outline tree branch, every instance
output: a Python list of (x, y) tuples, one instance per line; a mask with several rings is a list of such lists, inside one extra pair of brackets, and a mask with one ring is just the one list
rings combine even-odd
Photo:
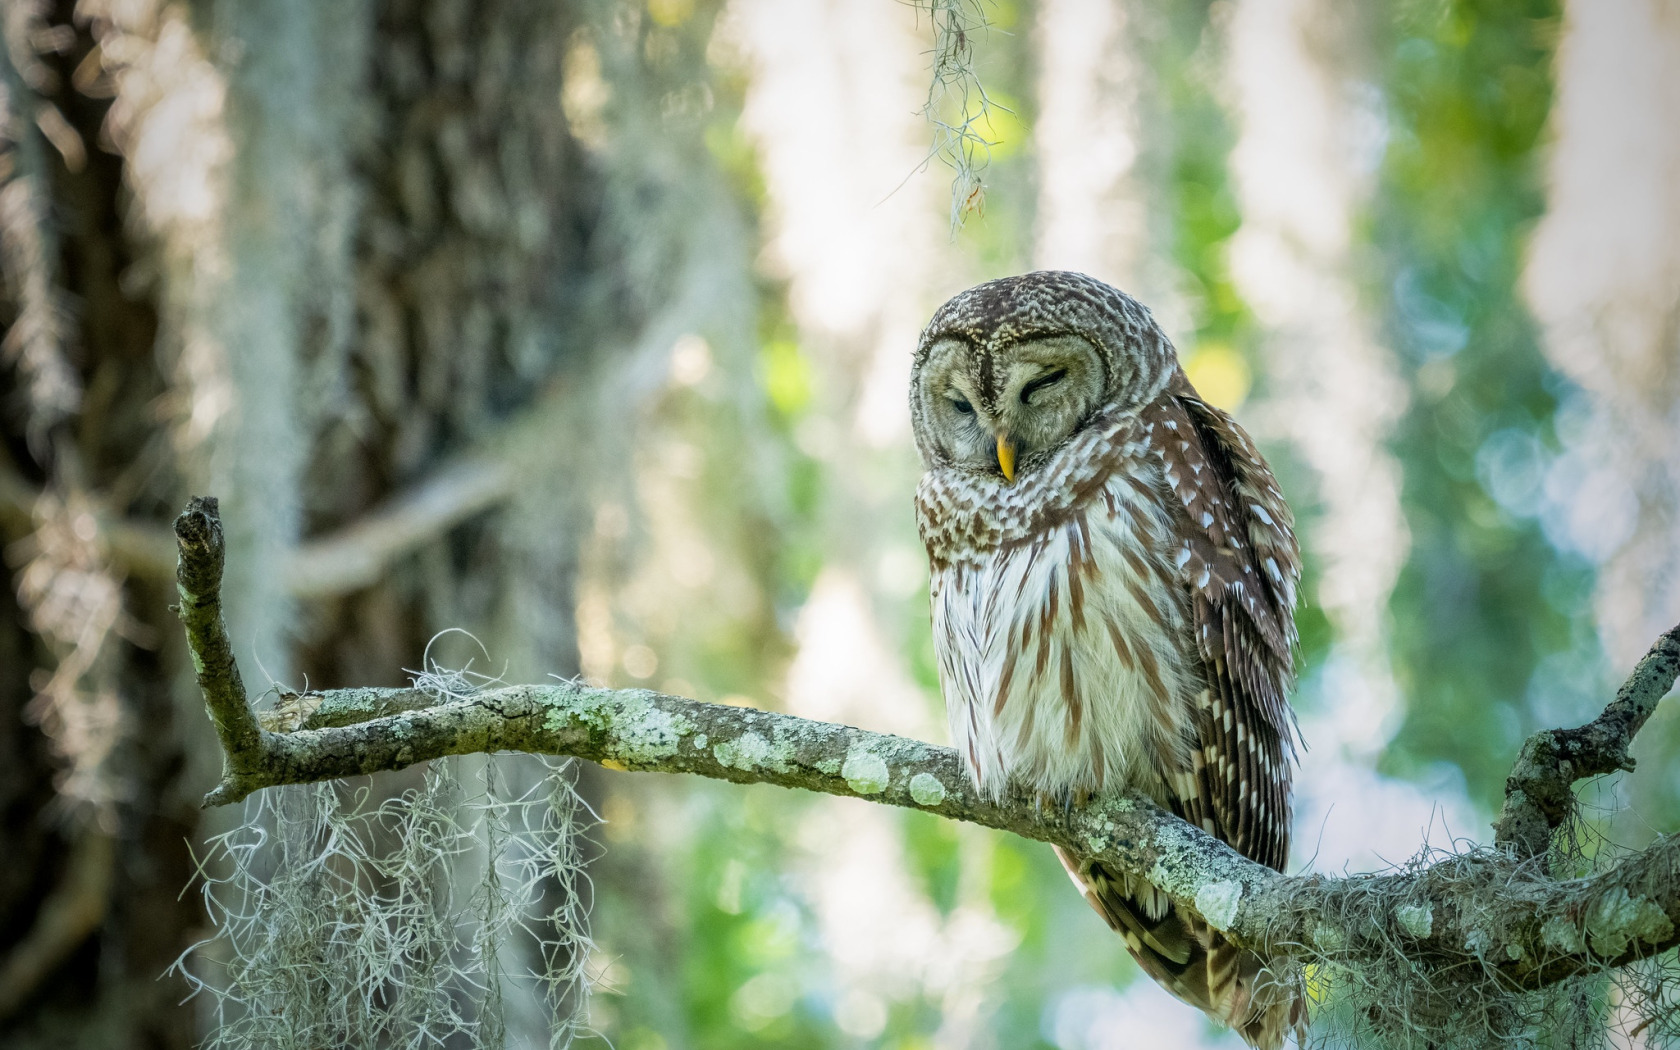
[[(431, 474), (374, 507), (343, 527), (305, 540), (289, 552), (281, 571), (288, 594), (301, 599), (331, 598), (375, 583), (391, 563), (425, 545), (460, 523), (508, 498), (515, 491), (514, 459), (539, 430), (541, 411), (533, 409), (482, 447), (450, 459)], [(134, 575), (150, 579), (166, 579), (176, 568), (175, 540), (164, 525), (96, 511), (99, 538), (112, 561)], [(0, 526), (19, 536), (34, 529), (33, 511), (43, 492), (0, 460)], [(538, 408), (553, 410), (546, 399)]]
[[(220, 580), (220, 560), (219, 531), (214, 501), (195, 501), (179, 521), (183, 613), (208, 706), (230, 756), (221, 782), (205, 799), (206, 806), (231, 803), (265, 787), (367, 774), (457, 753), (520, 751), (579, 757), (617, 769), (694, 774), (745, 784), (768, 784), (912, 808), (1054, 844), (1145, 879), (1239, 943), (1273, 955), (1312, 956), (1352, 964), (1402, 951), (1416, 967), (1494, 970), (1507, 986), (1537, 988), (1589, 970), (1649, 957), (1680, 942), (1680, 838), (1670, 837), (1590, 880), (1553, 880), (1540, 861), (1497, 849), (1450, 858), (1421, 870), (1377, 876), (1287, 876), (1258, 864), (1140, 796), (1103, 797), (1079, 808), (1041, 807), (1035, 797), (1017, 791), (998, 801), (982, 798), (950, 748), (841, 725), (636, 690), (605, 690), (575, 682), (496, 688), (459, 697), (421, 689), (352, 689), (288, 695), (259, 722), (248, 712), (208, 585)], [(1647, 657), (1611, 708), (1631, 735), (1675, 676)]]
[(1495, 823), (1496, 845), (1509, 848), (1519, 857), (1540, 857), (1547, 853), (1554, 833), (1574, 811), (1574, 782), (1619, 770), (1633, 771), (1634, 761), (1628, 752), (1634, 737), (1680, 675), (1680, 624), (1661, 635), (1601, 714), (1591, 722), (1577, 728), (1539, 731), (1526, 739), (1507, 782), (1504, 806)]
[(475, 452), (451, 461), (420, 483), (389, 500), (344, 528), (301, 544), (288, 561), (285, 574), (286, 587), (293, 596), (307, 599), (335, 596), (369, 586), (378, 580), (391, 562), (443, 534), (456, 525), (508, 497), (515, 488), (515, 470), (503, 457)]
[(183, 623), (198, 682), (209, 715), (224, 748), (224, 777), (260, 767), (265, 751), (263, 736), (249, 705), (223, 619), (220, 592), (225, 560), (225, 543), (216, 497), (194, 497), (173, 524), (178, 546), (177, 589), (181, 601), (176, 609)]

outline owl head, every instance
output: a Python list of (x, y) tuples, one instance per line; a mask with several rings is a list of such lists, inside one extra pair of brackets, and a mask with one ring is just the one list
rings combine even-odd
[(913, 426), (918, 446), (929, 467), (1000, 476), (1006, 483), (1033, 472), (1086, 427), (1149, 403), (1167, 383), (1177, 361), (1173, 348), (1146, 308), (1121, 291), (1081, 273), (1041, 271), (984, 283), (959, 294), (940, 307), (921, 336), (914, 361), (910, 397)]

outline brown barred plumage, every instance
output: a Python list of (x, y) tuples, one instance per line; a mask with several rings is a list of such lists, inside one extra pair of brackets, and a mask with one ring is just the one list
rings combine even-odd
[[(1259, 862), (1281, 869), (1287, 860), (1295, 725), (1286, 695), (1293, 680), (1294, 610), (1300, 567), (1292, 516), (1265, 461), (1236, 422), (1198, 397), (1149, 311), (1121, 292), (1082, 274), (1043, 272), (983, 284), (952, 299), (935, 314), (918, 346), (911, 392), (912, 416), (927, 470), (916, 494), (919, 522), (931, 563), (934, 634), (953, 738), (981, 789), (996, 796), (1011, 779), (1055, 799), (1129, 789), (1142, 791)], [(1261, 958), (1228, 944), (1197, 915), (1182, 912), (1151, 886), (1058, 851), (1071, 877), (1149, 975), (1182, 999), (1231, 1025), (1254, 1047), (1276, 1047), (1305, 1020), (1300, 989), (1272, 980)]]

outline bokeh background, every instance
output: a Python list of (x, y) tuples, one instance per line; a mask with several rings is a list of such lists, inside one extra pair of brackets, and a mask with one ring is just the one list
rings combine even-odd
[[(219, 762), (168, 606), (173, 594), (167, 524), (189, 493), (216, 493), (232, 538), (229, 602), (248, 683), (403, 684), (440, 630), (473, 631), (484, 651), (449, 635), (431, 658), (531, 682), (551, 673), (762, 707), (944, 741), (911, 495), (919, 471), (904, 404), (918, 328), (942, 300), (977, 281), (1036, 268), (1083, 270), (1153, 306), (1189, 372), (1260, 440), (1302, 522), (1308, 581), (1297, 704), (1309, 748), (1298, 778), (1294, 865), (1318, 871), (1375, 870), (1428, 844), (1485, 839), (1506, 769), (1526, 733), (1587, 718), (1680, 607), (1680, 8), (1672, 0), (9, 0), (2, 10), (0, 485), (8, 586), (0, 597), (0, 1040), (9, 1046), (187, 1047), (204, 1033), (178, 976), (158, 977), (206, 929), (188, 849), (241, 818), (199, 810)], [(968, 826), (837, 799), (588, 769), (579, 789), (604, 818), (590, 871), (599, 981), (590, 1022), (619, 1049), (1232, 1046), (1127, 961), (1044, 848)], [(1671, 704), (1639, 738), (1640, 770), (1587, 793), (1601, 840), (1633, 847), (1680, 826), (1680, 716)], [(966, 60), (930, 100), (945, 126), (967, 126), (978, 183), (954, 171), (928, 118), (935, 53)]]

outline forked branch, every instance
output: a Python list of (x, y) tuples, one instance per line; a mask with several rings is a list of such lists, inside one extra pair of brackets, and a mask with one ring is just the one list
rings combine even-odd
[[(227, 754), (222, 782), (206, 796), (205, 805), (230, 804), (262, 788), (379, 772), (457, 753), (519, 751), (579, 757), (618, 769), (694, 774), (746, 784), (770, 784), (912, 808), (1065, 847), (1147, 880), (1240, 943), (1272, 955), (1328, 958), (1353, 965), (1403, 947), (1413, 965), (1494, 969), (1509, 987), (1537, 988), (1583, 972), (1649, 957), (1680, 942), (1680, 838), (1669, 837), (1589, 880), (1554, 880), (1533, 853), (1503, 848), (1455, 858), (1422, 870), (1381, 876), (1287, 876), (1256, 863), (1140, 796), (1105, 797), (1075, 808), (1044, 807), (1024, 793), (992, 801), (978, 795), (952, 749), (857, 728), (636, 690), (604, 690), (576, 683), (505, 687), (452, 697), (421, 689), (349, 689), (285, 695), (280, 710), (256, 717), (249, 708), (221, 619), (219, 589), (224, 552), (215, 500), (195, 499), (176, 523), (182, 614), (204, 697)], [(1583, 729), (1554, 732), (1559, 755), (1582, 775), (1625, 766), (1626, 744), (1680, 672), (1679, 628), (1664, 636), (1601, 717)], [(1529, 798), (1547, 776), (1543, 762), (1524, 748), (1537, 770), (1519, 784)], [(1510, 802), (1500, 830), (1515, 826)]]
[(1574, 811), (1573, 785), (1578, 781), (1620, 770), (1632, 771), (1635, 763), (1629, 752), (1634, 738), (1680, 674), (1680, 625), (1662, 634), (1600, 715), (1591, 722), (1577, 728), (1545, 730), (1533, 734), (1525, 742), (1507, 782), (1504, 808), (1495, 822), (1496, 842), (1523, 857), (1545, 856), (1554, 834)]

